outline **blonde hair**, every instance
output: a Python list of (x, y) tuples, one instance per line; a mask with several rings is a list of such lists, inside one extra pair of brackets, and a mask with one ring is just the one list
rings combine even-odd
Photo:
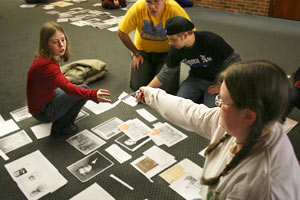
[(66, 49), (65, 53), (61, 58), (64, 62), (68, 61), (71, 55), (70, 45), (69, 42), (68, 38), (63, 29), (62, 26), (55, 22), (46, 22), (42, 27), (40, 31), (40, 37), (38, 50), (36, 51), (35, 56), (36, 58), (45, 57), (49, 59), (54, 60), (52, 53), (49, 48), (48, 43), (50, 38), (54, 35), (56, 31), (59, 31), (63, 33), (65, 37), (66, 41)]

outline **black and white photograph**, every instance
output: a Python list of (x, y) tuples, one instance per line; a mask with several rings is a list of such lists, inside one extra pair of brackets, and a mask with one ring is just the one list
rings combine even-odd
[(91, 129), (94, 132), (98, 135), (106, 140), (107, 140), (120, 133), (121, 131), (119, 127), (123, 122), (123, 121), (116, 117), (114, 117), (106, 121)]
[(97, 136), (91, 132), (87, 130), (84, 130), (79, 133), (71, 137), (66, 140), (68, 142), (78, 150), (84, 154), (85, 155), (86, 155), (97, 149), (106, 143), (105, 141)]
[(23, 146), (32, 142), (31, 138), (30, 138), (24, 130), (22, 130), (15, 133), (5, 137), (1, 139), (0, 140), (0, 149), (5, 153), (7, 153), (14, 150), (19, 148)]
[(131, 151), (134, 151), (141, 147), (141, 146), (145, 144), (151, 140), (149, 137), (145, 137), (137, 141), (134, 140), (129, 137), (125, 134), (122, 135), (115, 140), (116, 142), (127, 149)]
[(102, 172), (113, 165), (114, 163), (97, 151), (86, 157), (67, 167), (68, 170), (77, 178), (82, 182), (85, 182)]

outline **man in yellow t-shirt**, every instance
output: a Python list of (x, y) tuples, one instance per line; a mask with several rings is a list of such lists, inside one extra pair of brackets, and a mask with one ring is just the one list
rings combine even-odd
[[(119, 29), (118, 34), (121, 40), (128, 49), (133, 53), (130, 85), (131, 89), (135, 91), (139, 89), (139, 87), (147, 85), (155, 76), (159, 72), (166, 60), (170, 47), (168, 40), (166, 36), (165, 24), (168, 18), (175, 16), (182, 16), (188, 19), (190, 19), (185, 11), (178, 3), (173, 0), (138, 0), (128, 11), (119, 25)], [(175, 94), (178, 88), (179, 82), (179, 71), (169, 83), (162, 86), (163, 89), (170, 93)], [(135, 30), (135, 40), (134, 44), (128, 34)]]

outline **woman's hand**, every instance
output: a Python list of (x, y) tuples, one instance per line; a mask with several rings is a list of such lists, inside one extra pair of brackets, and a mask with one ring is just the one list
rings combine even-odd
[(135, 97), (137, 102), (138, 101), (139, 101), (145, 104), (146, 103), (144, 97), (144, 95), (142, 87), (141, 87), (138, 92), (137, 92)]
[(105, 97), (110, 96), (111, 96), (111, 95), (108, 90), (103, 89), (99, 89), (97, 92), (97, 100), (100, 102), (107, 102), (111, 103), (112, 101), (110, 99), (106, 99)]

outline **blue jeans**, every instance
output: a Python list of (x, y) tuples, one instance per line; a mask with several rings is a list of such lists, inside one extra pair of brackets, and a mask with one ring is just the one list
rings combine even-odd
[(211, 94), (207, 93), (208, 87), (214, 84), (214, 82), (201, 79), (197, 77), (190, 74), (189, 74), (188, 78), (182, 82), (182, 83), (177, 93), (177, 96), (192, 100), (194, 102), (199, 104), (202, 103), (211, 108), (216, 106), (215, 105), (215, 98), (217, 94)]
[[(53, 122), (52, 129), (51, 127), (51, 132), (58, 132), (63, 131), (70, 127), (74, 122), (78, 114), (84, 105), (86, 103), (87, 99), (83, 99), (76, 97), (68, 95), (62, 90), (58, 87), (55, 91), (55, 95), (51, 101), (36, 115), (34, 117), (38, 120), (42, 122)], [(86, 85), (82, 84), (83, 85), (77, 85), (84, 88), (90, 88)]]

